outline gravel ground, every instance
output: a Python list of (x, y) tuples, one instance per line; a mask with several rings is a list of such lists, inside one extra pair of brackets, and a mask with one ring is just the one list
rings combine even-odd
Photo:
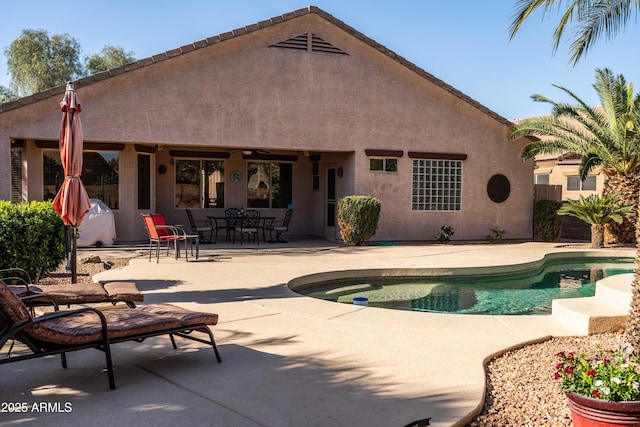
[[(111, 268), (116, 268), (126, 266), (132, 258), (112, 258), (90, 257), (88, 258), (79, 258), (77, 264), (77, 282), (91, 282), (94, 275)], [(44, 284), (71, 283), (71, 271), (66, 271), (66, 261), (60, 264), (57, 270), (40, 279), (39, 283)]]
[(619, 333), (586, 336), (554, 338), (538, 344), (530, 345), (506, 353), (490, 361), (487, 367), (487, 391), (482, 414), (473, 419), (466, 427), (500, 427), (543, 426), (560, 427), (572, 425), (566, 397), (560, 390), (558, 382), (553, 379), (556, 365), (559, 361), (556, 355), (561, 351), (580, 353), (595, 354), (597, 345), (605, 352), (615, 352), (624, 345), (624, 334)]

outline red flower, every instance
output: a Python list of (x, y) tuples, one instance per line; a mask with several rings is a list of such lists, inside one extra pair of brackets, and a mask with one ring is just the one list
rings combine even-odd
[(561, 351), (557, 353), (557, 356), (564, 356), (565, 354), (565, 352), (563, 351)]
[(564, 363), (559, 363), (556, 365), (556, 369), (558, 370), (563, 368), (564, 367)]
[(597, 398), (601, 398), (600, 392), (599, 392), (596, 390), (592, 390), (591, 394), (595, 397)]
[(610, 363), (610, 359), (604, 359), (604, 364), (609, 364)]
[(561, 376), (560, 375), (557, 371), (554, 375), (554, 380), (556, 380), (560, 379)]
[(594, 377), (596, 373), (595, 370), (588, 370), (587, 375), (587, 376), (592, 377)]
[(570, 374), (572, 374), (574, 370), (574, 368), (570, 366), (568, 366), (564, 368), (564, 372)]

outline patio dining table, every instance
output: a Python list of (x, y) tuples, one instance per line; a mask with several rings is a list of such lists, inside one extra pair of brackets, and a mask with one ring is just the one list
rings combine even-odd
[[(217, 239), (217, 230), (222, 229), (227, 229), (229, 225), (226, 220), (231, 219), (236, 221), (245, 219), (242, 213), (239, 217), (229, 218), (225, 216), (207, 216), (207, 218), (210, 222), (211, 226), (216, 228), (214, 228), (216, 235), (215, 242)], [(266, 235), (265, 231), (266, 225), (268, 221), (272, 221), (277, 218), (274, 216), (263, 216), (261, 215), (258, 219), (260, 224), (259, 228), (263, 229), (262, 230), (263, 238), (263, 242), (266, 242)]]

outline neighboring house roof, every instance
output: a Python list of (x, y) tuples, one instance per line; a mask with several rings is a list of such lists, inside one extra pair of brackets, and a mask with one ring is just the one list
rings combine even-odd
[[(82, 78), (74, 82), (76, 89), (144, 67), (148, 66), (203, 48), (213, 45), (299, 17), (312, 13), (321, 17), (358, 39), (384, 54), (450, 93), (506, 126), (511, 127), (513, 123), (470, 97), (382, 45), (378, 43), (316, 6), (308, 6), (308, 7), (250, 25), (227, 32), (171, 50), (119, 67)], [(65, 90), (65, 84), (47, 90), (0, 105), (0, 113), (34, 103), (40, 100), (63, 94)]]

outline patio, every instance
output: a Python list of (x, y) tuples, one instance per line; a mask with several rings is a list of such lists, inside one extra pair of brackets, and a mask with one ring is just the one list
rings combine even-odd
[[(98, 280), (134, 280), (145, 294), (145, 303), (174, 303), (187, 308), (218, 313), (221, 319), (214, 331), (223, 361), (217, 364), (209, 347), (180, 340), (175, 351), (166, 339), (151, 339), (139, 344), (119, 344), (112, 347), (117, 389), (108, 390), (102, 352), (89, 350), (68, 355), (69, 369), (63, 370), (57, 357), (4, 365), (0, 377), (0, 402), (27, 402), (28, 412), (2, 415), (0, 426), (33, 424), (60, 425), (112, 425), (115, 419), (138, 425), (285, 426), (401, 426), (430, 416), (432, 426), (463, 425), (483, 402), (485, 376), (482, 361), (503, 349), (548, 336), (575, 335), (548, 316), (482, 316), (418, 313), (331, 303), (300, 296), (286, 288), (287, 281), (306, 274), (342, 269), (452, 267), (510, 264), (539, 260), (546, 253), (572, 250), (545, 243), (367, 246), (343, 247), (320, 240), (290, 240), (290, 244), (250, 246), (202, 245), (200, 260), (188, 263), (163, 256), (158, 265), (144, 257), (134, 259), (131, 266), (99, 273)], [(81, 249), (79, 257), (94, 254), (131, 255), (130, 248)], [(42, 411), (31, 410), (33, 403), (50, 405)]]

